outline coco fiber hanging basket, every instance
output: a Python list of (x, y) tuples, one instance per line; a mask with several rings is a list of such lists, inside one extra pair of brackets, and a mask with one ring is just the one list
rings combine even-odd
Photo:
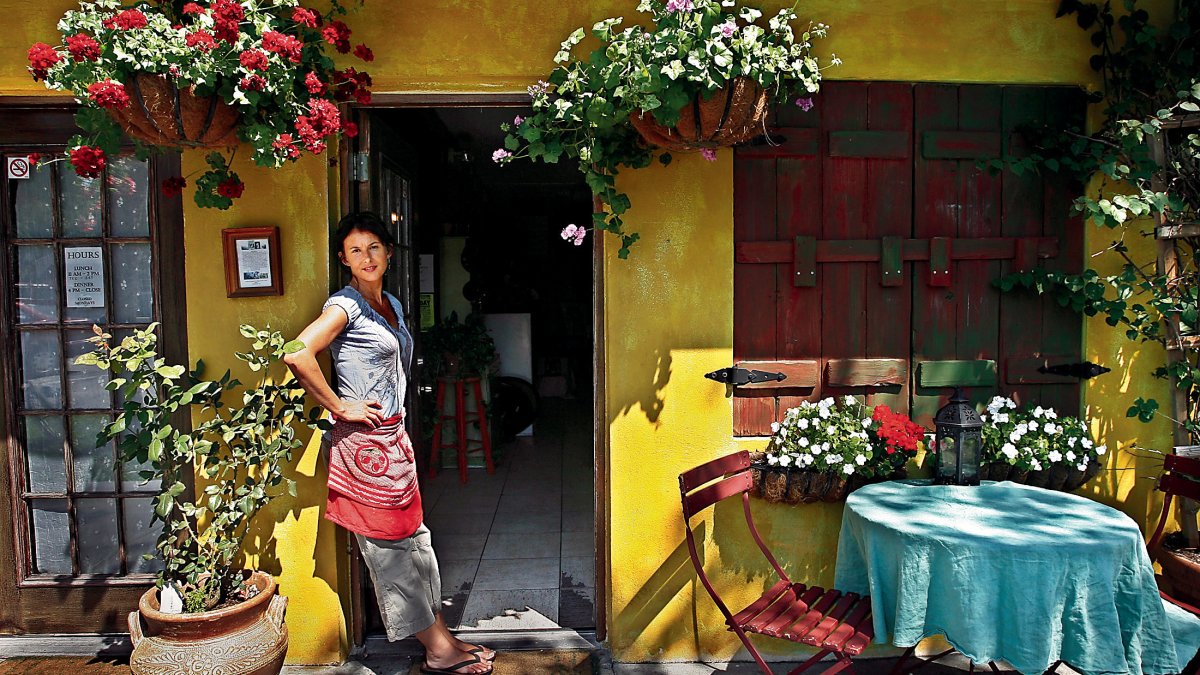
[(239, 119), (239, 112), (215, 95), (203, 97), (196, 96), (191, 88), (180, 90), (163, 75), (139, 74), (124, 85), (131, 103), (123, 108), (109, 111), (130, 137), (151, 145), (187, 148), (223, 148), (238, 144), (236, 129)]
[(629, 121), (647, 144), (671, 151), (695, 151), (708, 148), (727, 147), (745, 142), (765, 132), (765, 123), (769, 108), (767, 92), (750, 78), (739, 77), (723, 88), (715, 92), (708, 100), (698, 97), (680, 109), (680, 117), (677, 126), (667, 127), (659, 124), (651, 112), (633, 112)]

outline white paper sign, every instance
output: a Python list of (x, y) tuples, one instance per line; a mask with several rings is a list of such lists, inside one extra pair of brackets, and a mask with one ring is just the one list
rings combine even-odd
[(24, 156), (6, 157), (7, 175), (8, 179), (29, 179), (32, 167), (28, 157)]
[(82, 308), (104, 307), (104, 265), (101, 247), (75, 247), (64, 249), (64, 261), (66, 300), (67, 307)]
[(269, 240), (265, 239), (241, 239), (236, 241), (236, 246), (239, 281), (239, 288), (259, 288), (272, 286), (270, 259)]

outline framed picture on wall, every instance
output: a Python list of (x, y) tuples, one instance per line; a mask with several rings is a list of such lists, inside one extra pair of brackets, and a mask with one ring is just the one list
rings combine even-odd
[(252, 228), (229, 228), (222, 230), (227, 298), (278, 295), (283, 295), (279, 233), (278, 227), (256, 227)]

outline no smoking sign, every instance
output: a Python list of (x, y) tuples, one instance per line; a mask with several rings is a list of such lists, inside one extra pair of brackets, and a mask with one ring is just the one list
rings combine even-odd
[(31, 171), (31, 164), (27, 156), (20, 156), (16, 157), (6, 157), (7, 175), (9, 179), (29, 179)]

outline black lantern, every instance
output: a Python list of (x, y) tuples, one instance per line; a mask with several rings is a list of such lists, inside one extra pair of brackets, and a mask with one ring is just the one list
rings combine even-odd
[(935, 482), (940, 484), (979, 485), (979, 465), (982, 446), (982, 420), (974, 408), (963, 395), (960, 389), (956, 389), (952, 401), (938, 411), (935, 420), (936, 435), (935, 439), (936, 457)]

